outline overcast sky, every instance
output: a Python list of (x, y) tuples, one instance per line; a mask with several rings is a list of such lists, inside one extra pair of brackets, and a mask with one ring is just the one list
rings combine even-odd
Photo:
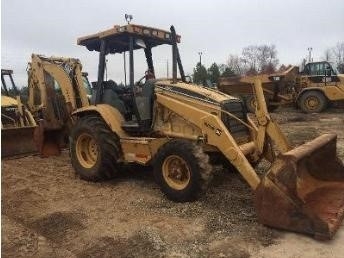
[[(226, 63), (229, 54), (240, 54), (243, 47), (252, 44), (276, 44), (280, 64), (299, 64), (303, 57), (307, 57), (307, 48), (312, 46), (314, 60), (319, 60), (323, 55), (324, 50), (335, 45), (340, 41), (344, 41), (344, 0), (283, 0), (243, 0), (239, 1), (229, 0), (214, 0), (210, 1), (190, 0), (161, 1), (153, 0), (99, 0), (95, 1), (79, 0), (1, 0), (1, 67), (14, 69), (15, 79), (18, 85), (27, 85), (26, 67), (32, 53), (79, 58), (84, 66), (84, 70), (89, 72), (91, 81), (96, 78), (97, 68), (97, 53), (88, 51), (83, 47), (76, 45), (76, 38), (111, 28), (114, 24), (125, 25), (124, 14), (128, 13), (134, 16), (132, 23), (140, 24), (168, 30), (170, 25), (174, 25), (178, 34), (182, 36), (179, 48), (186, 73), (191, 74), (193, 68), (199, 60), (198, 52), (203, 52), (202, 63), (209, 67), (213, 62)], [(169, 46), (161, 49), (153, 49), (153, 55), (155, 67), (159, 76), (166, 76), (166, 66), (167, 60), (171, 60), (171, 50)], [(109, 58), (108, 77), (120, 82), (123, 78), (122, 56)], [(144, 61), (141, 52), (135, 65), (137, 78), (146, 70), (138, 63)]]

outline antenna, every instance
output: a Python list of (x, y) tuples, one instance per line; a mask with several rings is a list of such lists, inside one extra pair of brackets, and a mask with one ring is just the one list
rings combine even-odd
[(129, 25), (132, 19), (133, 19), (133, 15), (127, 14), (125, 14), (125, 20), (126, 20)]

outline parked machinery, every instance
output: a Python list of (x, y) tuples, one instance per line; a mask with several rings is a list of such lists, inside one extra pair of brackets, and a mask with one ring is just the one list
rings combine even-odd
[[(281, 105), (294, 103), (303, 111), (307, 113), (318, 112), (325, 110), (328, 105), (338, 101), (344, 101), (344, 75), (338, 73), (335, 69), (329, 62), (324, 61), (322, 62), (312, 62), (307, 64), (300, 73), (298, 66), (290, 66), (284, 71), (278, 72), (271, 74), (263, 74), (259, 76), (262, 81), (264, 93), (269, 109), (274, 109)], [(248, 110), (253, 113), (255, 109), (255, 98), (252, 89), (252, 85), (257, 76), (235, 76), (231, 77), (224, 77), (220, 78), (218, 88), (223, 92), (242, 98), (245, 103)]]
[[(256, 113), (257, 125), (248, 117), (241, 100), (218, 91), (198, 86), (190, 83), (184, 73), (177, 45), (180, 40), (173, 27), (169, 31), (138, 25), (129, 24), (124, 26), (115, 26), (105, 31), (79, 38), (78, 44), (84, 46), (89, 50), (99, 52), (98, 77), (94, 104), (73, 111), (74, 123), (72, 129), (70, 147), (71, 162), (75, 170), (83, 179), (94, 181), (109, 178), (119, 172), (123, 163), (135, 163), (153, 166), (155, 177), (162, 190), (169, 199), (182, 202), (194, 200), (205, 190), (212, 176), (209, 156), (217, 156), (226, 160), (239, 172), (254, 191), (255, 205), (259, 220), (266, 225), (309, 234), (319, 238), (331, 238), (339, 227), (343, 218), (344, 208), (344, 165), (336, 156), (336, 135), (326, 134), (296, 148), (292, 149), (286, 138), (267, 112), (261, 82), (257, 81), (254, 86), (257, 103)], [(129, 87), (120, 87), (113, 81), (104, 79), (104, 73), (110, 54), (119, 54), (129, 51)], [(156, 79), (151, 50), (160, 45), (172, 45), (172, 78)], [(144, 51), (147, 62), (147, 70), (142, 78), (135, 83), (134, 76), (134, 51)], [(264, 158), (272, 164), (270, 168), (262, 177), (257, 174), (253, 166)], [(177, 78), (177, 66), (179, 67), (180, 79)], [(276, 147), (277, 153), (272, 149), (272, 144)]]
[(69, 130), (73, 122), (71, 118), (71, 113), (78, 108), (89, 105), (89, 99), (91, 95), (91, 90), (89, 82), (87, 78), (87, 73), (82, 73), (82, 66), (79, 60), (74, 58), (50, 57), (46, 57), (42, 55), (32, 54), (32, 59), (28, 67), (28, 81), (29, 93), (28, 106), (35, 118), (39, 126), (35, 136), (35, 141), (42, 156), (56, 155), (60, 153), (60, 148), (68, 142)]
[(1, 93), (1, 156), (6, 157), (20, 155), (35, 152), (36, 148), (33, 142), (33, 136), (34, 130), (38, 127), (30, 111), (22, 104), (17, 87), (16, 86), (13, 79), (13, 70), (1, 69), (2, 92)]

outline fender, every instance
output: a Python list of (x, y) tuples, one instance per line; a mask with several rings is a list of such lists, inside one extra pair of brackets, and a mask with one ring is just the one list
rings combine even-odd
[(118, 110), (109, 105), (105, 104), (98, 104), (96, 105), (92, 105), (78, 109), (72, 113), (73, 118), (74, 117), (81, 117), (92, 114), (100, 116), (113, 132), (115, 132), (120, 138), (127, 137), (129, 136), (123, 130), (121, 126), (124, 119), (123, 117)]
[(297, 101), (299, 101), (299, 99), (302, 94), (307, 91), (318, 91), (322, 93), (328, 100), (333, 101), (340, 100), (344, 100), (344, 91), (343, 91), (339, 88), (336, 86), (325, 86), (323, 87), (308, 87), (300, 91), (297, 97)]

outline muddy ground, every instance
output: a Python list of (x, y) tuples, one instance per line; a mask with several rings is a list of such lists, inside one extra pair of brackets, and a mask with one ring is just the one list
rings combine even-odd
[[(169, 201), (163, 196), (153, 179), (151, 169), (131, 169), (112, 181), (97, 183), (91, 183), (80, 180), (75, 174), (70, 164), (68, 152), (64, 151), (60, 157), (42, 159), (37, 156), (31, 156), (18, 159), (2, 161), (2, 221), (2, 247), (1, 252), (3, 257), (231, 257), (235, 258), (256, 257), (343, 257), (344, 226), (339, 230), (333, 241), (319, 242), (307, 236), (272, 229), (259, 224), (253, 206), (251, 190), (238, 174), (226, 172), (216, 168), (216, 175), (207, 193), (197, 202), (180, 204)], [(322, 114), (310, 114), (306, 115), (291, 109), (283, 109), (272, 115), (279, 122), (294, 146), (326, 132), (338, 133), (338, 152), (342, 161), (344, 157), (344, 109), (334, 109)]]

